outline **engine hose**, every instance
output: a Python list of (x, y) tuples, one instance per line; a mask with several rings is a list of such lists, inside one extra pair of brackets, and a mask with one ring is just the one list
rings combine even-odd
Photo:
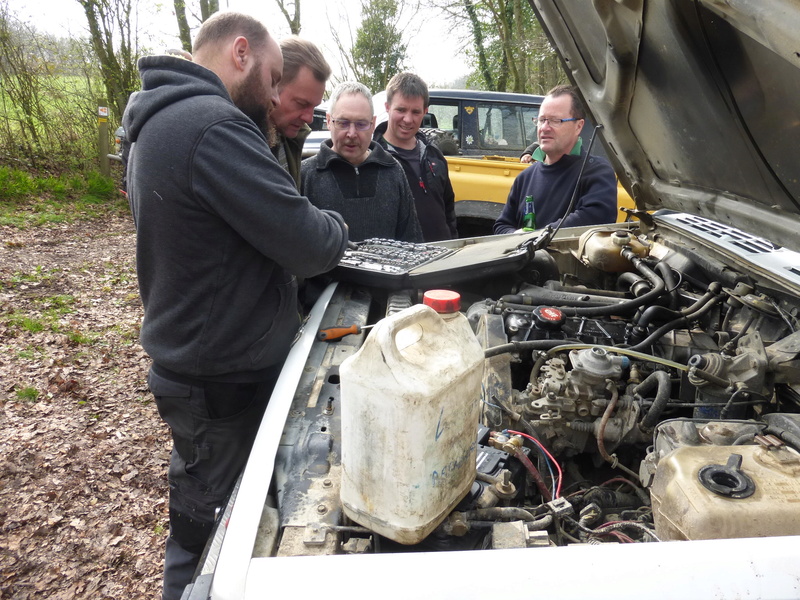
[(770, 426), (765, 429), (765, 433), (769, 433), (775, 435), (787, 444), (800, 452), (800, 436), (794, 434), (786, 430), (771, 426)]
[(604, 509), (632, 507), (637, 507), (640, 503), (640, 499), (637, 495), (604, 488), (592, 488), (583, 495), (584, 502), (589, 503), (594, 503)]
[(674, 310), (678, 306), (679, 298), (676, 281), (671, 267), (666, 262), (659, 261), (656, 265), (655, 269), (664, 280), (670, 299), (668, 307), (669, 308)]
[(500, 298), (494, 305), (492, 311), (496, 314), (500, 314), (506, 309), (519, 310), (529, 312), (539, 306), (598, 308), (617, 306), (626, 300), (614, 297), (593, 295), (589, 294), (550, 290), (546, 288), (533, 289), (529, 287), (528, 292), (537, 292), (526, 295), (507, 295)]
[(527, 469), (533, 478), (536, 485), (545, 501), (548, 502), (552, 500), (552, 495), (546, 485), (541, 475), (528, 457), (519, 447), (515, 451), (515, 456)]
[(719, 284), (713, 283), (709, 286), (708, 291), (691, 305), (682, 309), (677, 311), (669, 309), (659, 305), (650, 306), (644, 311), (636, 324), (641, 330), (645, 330), (654, 319), (660, 316), (665, 317), (671, 317), (675, 319), (690, 315), (699, 310), (717, 295), (719, 291)]
[(633, 394), (641, 397), (647, 395), (656, 385), (656, 393), (654, 401), (647, 414), (640, 424), (640, 429), (649, 431), (659, 422), (661, 415), (666, 407), (670, 397), (672, 384), (670, 376), (666, 371), (657, 370), (652, 373), (633, 389)]
[[(629, 347), (629, 349), (638, 351), (648, 347), (668, 332), (688, 324), (692, 321), (701, 317), (710, 311), (717, 304), (722, 300), (723, 295), (718, 293), (714, 296), (703, 306), (699, 310), (669, 322), (659, 328), (642, 341)], [(708, 287), (715, 286), (720, 287), (722, 286), (715, 282)]]
[(642, 288), (651, 289), (645, 278), (637, 273), (628, 271), (628, 272), (621, 273), (617, 279), (617, 287), (621, 290), (629, 290), (634, 296), (638, 296), (636, 290)]
[(643, 305), (650, 303), (663, 294), (666, 288), (665, 282), (628, 246), (621, 250), (621, 255), (630, 260), (634, 267), (650, 282), (652, 289), (638, 297), (608, 306), (575, 308), (569, 307), (562, 308), (562, 312), (569, 316), (605, 316), (626, 314)]
[(619, 396), (617, 389), (612, 382), (606, 381), (612, 385), (606, 387), (611, 387), (612, 395), (611, 399), (607, 405), (595, 434), (599, 451), (602, 457), (614, 467), (618, 463), (616, 457), (609, 455), (605, 448), (604, 437), (606, 427), (611, 415), (616, 407)]
[[(588, 288), (584, 286), (573, 286), (561, 284), (557, 281), (548, 281), (541, 287), (554, 291), (596, 296), (614, 298), (619, 300), (629, 299), (632, 295), (629, 291), (621, 290), (623, 291), (608, 290), (593, 288)], [(640, 277), (645, 286), (649, 291), (649, 285)]]
[(635, 478), (639, 477), (637, 473), (625, 466), (619, 463), (618, 458), (614, 455), (609, 455), (605, 448), (604, 437), (606, 425), (618, 402), (619, 394), (615, 384), (612, 380), (607, 380), (607, 388), (611, 391), (612, 395), (611, 399), (602, 416), (601, 421), (596, 433), (596, 437), (598, 448), (602, 457), (611, 464), (612, 468), (617, 468), (621, 470)]
[(661, 305), (651, 305), (641, 312), (633, 321), (636, 328), (636, 332), (642, 334), (646, 333), (646, 329), (653, 320), (675, 319), (684, 315), (680, 312)]
[(748, 445), (752, 444), (757, 433), (753, 432), (749, 432), (741, 435), (734, 440), (731, 445), (734, 446), (744, 445)]
[(622, 249), (621, 255), (629, 259), (634, 266), (649, 283), (652, 289), (639, 296), (625, 300), (609, 296), (590, 295), (582, 292), (562, 292), (543, 287), (537, 290), (537, 296), (526, 294), (514, 294), (502, 296), (495, 306), (495, 310), (506, 308), (519, 309), (523, 310), (542, 305), (556, 306), (569, 316), (587, 316), (594, 317), (627, 314), (639, 307), (649, 303), (663, 294), (666, 288), (665, 282), (634, 252), (628, 247)]
[(536, 520), (532, 513), (524, 509), (517, 507), (491, 507), (466, 511), (464, 514), (467, 520), (489, 521), (506, 520), (519, 520), (531, 522)]

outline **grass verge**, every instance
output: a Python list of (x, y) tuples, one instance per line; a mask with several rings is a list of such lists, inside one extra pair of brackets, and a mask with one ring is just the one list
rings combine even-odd
[(96, 218), (114, 212), (125, 212), (129, 210), (127, 201), (119, 191), (113, 178), (103, 176), (95, 172), (75, 175), (39, 176), (20, 170), (0, 166), (0, 226), (10, 226), (22, 229)]

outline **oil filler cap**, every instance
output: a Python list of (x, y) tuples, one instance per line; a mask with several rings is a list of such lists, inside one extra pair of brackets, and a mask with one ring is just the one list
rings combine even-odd
[(710, 491), (725, 497), (735, 499), (741, 499), (749, 497), (755, 492), (755, 485), (752, 479), (741, 470), (742, 456), (737, 454), (731, 454), (726, 465), (712, 464), (701, 468), (698, 474), (698, 478), (703, 486)]
[(540, 329), (547, 329), (551, 330), (560, 328), (566, 320), (564, 313), (560, 310), (554, 307), (544, 306), (539, 306), (533, 310), (532, 314), (537, 327)]

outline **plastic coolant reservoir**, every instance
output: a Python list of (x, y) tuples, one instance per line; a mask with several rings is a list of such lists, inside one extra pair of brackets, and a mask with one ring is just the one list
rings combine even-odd
[[(676, 449), (658, 462), (651, 491), (656, 534), (663, 540), (697, 540), (796, 535), (800, 534), (800, 455), (788, 447), (767, 448), (757, 445), (735, 446), (687, 446)], [(741, 467), (736, 467), (737, 459), (730, 460), (732, 455), (741, 455)]]
[(450, 512), (471, 487), (476, 472), (476, 441), (479, 418), (481, 381), (484, 358), (483, 351), (464, 316), (458, 311), (442, 316), (428, 306), (415, 305), (378, 322), (358, 352), (344, 361), (340, 368), (342, 415), (342, 471), (341, 498), (345, 514), (353, 520), (386, 537), (403, 544), (414, 544), (423, 540)]
[(579, 240), (577, 255), (580, 260), (585, 264), (605, 272), (624, 272), (632, 269), (631, 261), (621, 255), (622, 247), (629, 247), (640, 257), (647, 256), (647, 248), (627, 230), (593, 228), (582, 234)]

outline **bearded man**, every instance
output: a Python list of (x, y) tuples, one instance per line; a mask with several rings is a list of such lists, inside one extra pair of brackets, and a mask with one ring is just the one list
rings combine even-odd
[(128, 174), (129, 198), (137, 230), (137, 272), (145, 312), (140, 340), (153, 362), (147, 379), (162, 418), (172, 430), (173, 448), (169, 469), (170, 535), (166, 545), (163, 599), (178, 600), (191, 579), (214, 523), (215, 509), (221, 507), (245, 464), (269, 397), (299, 324), (296, 277), (311, 277), (334, 268), (343, 254), (348, 240), (346, 226), (338, 214), (319, 210), (297, 192), (294, 182), (270, 150), (267, 137), (270, 111), (279, 104), (277, 89), (284, 68), (279, 46), (260, 21), (238, 12), (221, 12), (208, 19), (197, 34), (193, 49), (194, 62), (171, 56), (149, 56), (139, 61), (143, 89), (130, 100), (122, 122), (132, 144)]

